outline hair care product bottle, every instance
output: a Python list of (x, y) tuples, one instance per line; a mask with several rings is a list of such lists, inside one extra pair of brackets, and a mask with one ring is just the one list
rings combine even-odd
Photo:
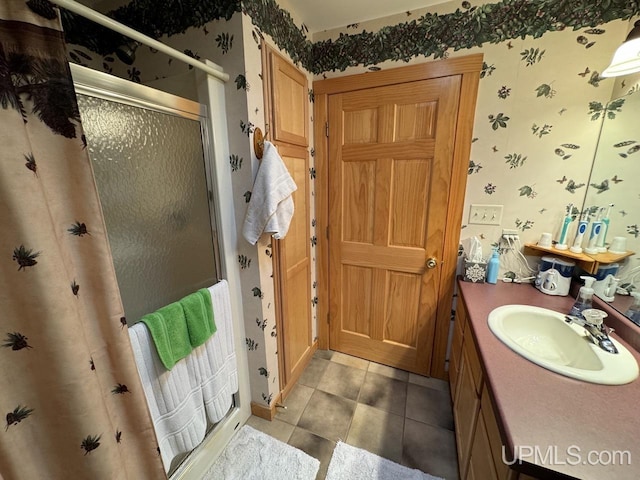
[(580, 317), (582, 316), (582, 311), (586, 309), (592, 308), (592, 298), (594, 293), (593, 284), (596, 280), (594, 277), (584, 276), (579, 277), (584, 281), (584, 285), (580, 289), (576, 301), (570, 310), (569, 315)]
[(498, 250), (494, 249), (491, 257), (488, 263), (487, 270), (487, 282), (492, 284), (496, 284), (498, 276), (500, 265)]

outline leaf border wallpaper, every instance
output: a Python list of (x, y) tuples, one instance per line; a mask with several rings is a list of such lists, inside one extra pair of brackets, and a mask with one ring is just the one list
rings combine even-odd
[[(280, 8), (275, 0), (245, 0), (238, 2), (219, 1), (206, 12), (198, 9), (165, 9), (158, 5), (153, 22), (136, 11), (125, 20), (121, 8), (110, 14), (196, 58), (208, 58), (222, 66), (232, 79), (226, 86), (227, 115), (237, 224), (241, 226), (257, 165), (249, 144), (254, 127), (265, 128), (259, 41), (264, 40), (308, 73), (308, 81), (374, 71), (475, 53), (484, 53), (484, 66), (480, 82), (461, 237), (479, 236), (487, 253), (498, 240), (503, 227), (517, 229), (523, 242), (537, 240), (541, 232), (557, 233), (567, 203), (582, 205), (587, 187), (603, 111), (612, 96), (614, 81), (599, 76), (629, 29), (628, 20), (640, 13), (638, 1), (605, 0), (591, 1), (568, 0), (531, 2), (507, 0), (495, 3), (455, 1), (311, 35), (295, 13)], [(277, 349), (270, 241), (262, 239), (256, 248), (242, 242), (237, 255), (242, 274), (244, 312), (253, 402), (268, 405), (279, 393)], [(131, 67), (121, 62), (87, 30), (72, 31), (77, 22), (65, 22), (70, 60), (126, 78), (161, 88), (179, 90), (178, 83), (188, 75), (191, 68), (143, 46), (138, 49), (138, 59)], [(468, 225), (469, 204), (505, 205), (500, 227)], [(312, 303), (314, 322), (318, 302), (326, 301), (315, 293), (315, 246), (324, 239), (316, 234), (314, 220), (309, 235), (314, 259)], [(310, 206), (315, 194), (314, 149), (310, 148)], [(518, 267), (503, 256), (503, 271), (516, 271)], [(146, 2), (131, 2), (128, 13)], [(166, 25), (159, 19), (163, 10), (168, 17)]]

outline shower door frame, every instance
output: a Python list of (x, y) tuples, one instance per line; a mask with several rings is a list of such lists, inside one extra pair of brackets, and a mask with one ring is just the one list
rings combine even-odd
[[(82, 66), (69, 63), (76, 93), (197, 121), (200, 123), (210, 220), (217, 280), (225, 279), (229, 282), (235, 350), (237, 361), (239, 391), (233, 396), (233, 404), (226, 416), (209, 431), (204, 439), (175, 470), (170, 476), (170, 480), (200, 480), (222, 452), (238, 428), (245, 423), (251, 414), (248, 361), (243, 349), (245, 335), (240, 295), (240, 272), (237, 263), (233, 261), (237, 236), (233, 212), (232, 196), (228, 190), (231, 183), (231, 173), (228, 158), (228, 139), (226, 121), (226, 109), (224, 101), (224, 83), (210, 75), (196, 73), (198, 96), (203, 104)], [(212, 62), (205, 61), (210, 67), (223, 70)]]
[(207, 109), (205, 105), (143, 85), (75, 64), (70, 64), (76, 94), (86, 95), (135, 107), (150, 110), (199, 122), (202, 141), (204, 166), (205, 166), (208, 203), (214, 256), (216, 279), (221, 280), (221, 268), (220, 251), (218, 239), (218, 224), (215, 213), (213, 186), (213, 163), (210, 157), (211, 145), (209, 133), (210, 127)]

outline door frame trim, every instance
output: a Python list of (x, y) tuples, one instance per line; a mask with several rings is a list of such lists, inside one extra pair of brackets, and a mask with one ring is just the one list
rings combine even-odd
[(460, 106), (457, 117), (451, 182), (440, 280), (438, 306), (430, 375), (437, 378), (447, 379), (446, 361), (460, 234), (473, 129), (478, 88), (483, 62), (483, 54), (474, 54), (450, 59), (433, 61), (399, 68), (316, 81), (313, 84), (315, 111), (314, 116), (316, 186), (316, 216), (318, 236), (317, 250), (318, 312), (318, 345), (320, 349), (329, 349), (329, 251), (328, 232), (329, 146), (326, 131), (328, 119), (328, 95), (454, 75), (461, 75)]

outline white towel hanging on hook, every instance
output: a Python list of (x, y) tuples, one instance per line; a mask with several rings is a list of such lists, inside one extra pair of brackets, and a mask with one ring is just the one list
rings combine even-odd
[(284, 238), (289, 228), (294, 211), (292, 193), (298, 188), (287, 169), (275, 146), (266, 140), (264, 146), (264, 154), (260, 164), (247, 210), (243, 227), (243, 237), (254, 246), (263, 232), (272, 233), (274, 238), (279, 239)]

